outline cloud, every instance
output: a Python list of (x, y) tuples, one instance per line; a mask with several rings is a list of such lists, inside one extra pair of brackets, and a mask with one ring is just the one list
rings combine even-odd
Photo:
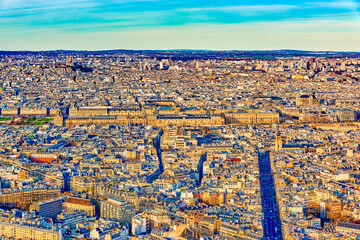
[(232, 6), (214, 7), (192, 8), (182, 8), (177, 10), (181, 11), (196, 12), (207, 11), (228, 12), (237, 13), (247, 15), (252, 15), (261, 14), (272, 13), (283, 12), (295, 9), (299, 9), (300, 7), (296, 5), (291, 5), (276, 4), (272, 5), (240, 5)]
[(28, 10), (35, 9), (35, 10), (49, 7), (53, 9), (58, 8), (66, 8), (70, 9), (73, 7), (80, 7), (85, 8), (90, 7), (96, 5), (96, 6), (111, 5), (119, 5), (131, 3), (152, 2), (160, 2), (166, 0), (26, 0), (28, 1), (22, 0), (0, 0), (0, 10), (14, 10), (19, 9)]
[(65, 7), (70, 8), (74, 5), (83, 4), (83, 7), (87, 7), (88, 4), (93, 4), (97, 1), (83, 0), (72, 0), (74, 1), (68, 0), (55, 1), (41, 0), (33, 0), (29, 1), (17, 0), (0, 0), (0, 9), (3, 10), (8, 10), (25, 9), (23, 10), (30, 9), (36, 9), (44, 7)]
[(308, 3), (308, 5), (316, 7), (325, 8), (346, 9), (350, 9), (348, 10), (356, 11), (359, 7), (359, 3), (355, 1), (349, 0), (345, 0), (343, 1), (324, 2), (316, 2)]

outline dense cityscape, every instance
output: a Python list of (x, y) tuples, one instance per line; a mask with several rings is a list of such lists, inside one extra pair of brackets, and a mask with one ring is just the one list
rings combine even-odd
[(188, 51), (33, 52), (1, 52), (0, 60), (0, 239), (105, 239), (317, 239), (357, 239), (360, 235), (360, 123), (357, 118), (360, 113), (360, 58), (357, 54), (310, 52), (215, 52)]

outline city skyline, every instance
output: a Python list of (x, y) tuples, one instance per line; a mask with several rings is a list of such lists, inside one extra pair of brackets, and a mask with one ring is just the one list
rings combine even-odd
[(114, 240), (169, 239), (189, 240), (206, 239), (244, 239), (267, 240), (302, 239), (360, 239), (360, 53), (281, 51), (140, 51), (116, 50), (106, 51), (0, 52), (0, 239), (66, 240), (75, 239), (110, 239)]
[(242, 240), (306, 240), (340, 240), (360, 239), (360, 0), (301, 1), (199, 0), (0, 0), (0, 239), (63, 240), (79, 239), (130, 240)]
[(193, 2), (185, 0), (177, 1), (148, 0), (122, 1), (95, 1), (85, 0), (50, 2), (40, 0), (32, 2), (0, 0), (0, 29), (1, 33), (0, 40), (0, 50), (55, 50), (59, 49), (76, 50), (137, 49), (197, 49), (220, 50), (269, 50), (288, 49), (322, 51), (359, 51), (360, 30), (359, 1), (306, 2), (277, 0), (269, 4), (265, 1), (259, 1), (255, 4), (249, 1), (225, 1), (217, 2), (199, 1)]

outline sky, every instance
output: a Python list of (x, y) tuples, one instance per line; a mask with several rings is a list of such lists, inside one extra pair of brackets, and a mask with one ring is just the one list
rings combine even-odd
[(323, 51), (360, 51), (360, 0), (336, 0), (332, 1), (318, 0), (309, 1), (279, 0), (268, 1), (262, 0), (253, 1), (247, 0), (0, 0), (0, 50), (56, 50), (60, 49), (75, 50), (145, 49), (197, 49), (220, 50), (262, 50), (289, 49)]

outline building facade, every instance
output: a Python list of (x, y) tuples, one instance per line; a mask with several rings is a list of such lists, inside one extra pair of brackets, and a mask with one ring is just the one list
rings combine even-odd
[(122, 223), (130, 223), (135, 215), (135, 207), (134, 205), (124, 201), (115, 200), (110, 198), (109, 200), (103, 201), (100, 202), (100, 216), (103, 218), (117, 220)]

